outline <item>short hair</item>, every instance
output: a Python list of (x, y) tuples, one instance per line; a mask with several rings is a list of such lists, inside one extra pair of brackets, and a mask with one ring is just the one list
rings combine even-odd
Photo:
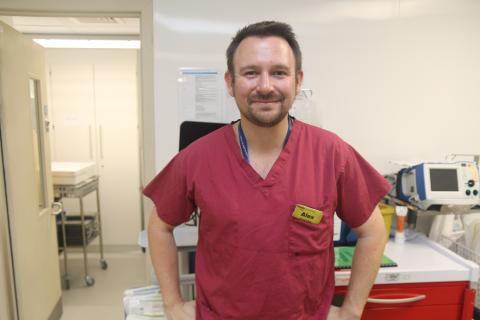
[(228, 70), (234, 78), (234, 72), (233, 57), (240, 43), (247, 37), (265, 37), (274, 36), (282, 38), (287, 41), (293, 52), (295, 60), (295, 68), (298, 73), (302, 68), (302, 56), (299, 44), (296, 39), (296, 36), (290, 25), (282, 22), (272, 21), (264, 21), (248, 25), (239, 30), (233, 38), (226, 52)]

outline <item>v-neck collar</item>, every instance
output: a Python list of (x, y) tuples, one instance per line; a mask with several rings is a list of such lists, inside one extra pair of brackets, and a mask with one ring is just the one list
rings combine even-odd
[(278, 177), (283, 173), (283, 169), (298, 143), (297, 142), (298, 138), (303, 127), (303, 123), (299, 120), (295, 120), (292, 129), (290, 136), (287, 143), (282, 149), (280, 154), (269, 171), (265, 179), (261, 177), (259, 173), (244, 159), (241, 153), (240, 147), (235, 134), (234, 123), (230, 124), (226, 131), (226, 138), (231, 151), (242, 169), (246, 174), (251, 182), (255, 185), (261, 187), (271, 187), (278, 181)]

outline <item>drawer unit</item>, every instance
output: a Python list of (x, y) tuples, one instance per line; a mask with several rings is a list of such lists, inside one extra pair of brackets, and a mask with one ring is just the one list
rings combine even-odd
[[(385, 284), (374, 285), (370, 293), (368, 302), (363, 313), (362, 320), (375, 320), (379, 319), (400, 320), (408, 319), (413, 320), (435, 319), (450, 320), (471, 320), (473, 314), (474, 290), (469, 289), (469, 281), (457, 282), (421, 283)], [(340, 286), (335, 288), (335, 301), (341, 301), (348, 288), (344, 286)]]
[[(393, 241), (387, 243), (384, 254), (396, 262), (398, 266), (392, 267), (380, 268), (369, 296), (369, 301), (365, 307), (362, 320), (375, 320), (379, 319), (398, 320), (420, 320), (431, 319), (454, 320), (472, 320), (475, 297), (475, 290), (471, 289), (479, 279), (479, 266), (473, 262), (465, 259), (450, 250), (420, 234), (411, 233), (406, 243), (398, 244)], [(335, 283), (336, 283), (334, 304), (339, 306), (346, 293), (351, 274), (349, 269), (343, 269), (335, 271)]]

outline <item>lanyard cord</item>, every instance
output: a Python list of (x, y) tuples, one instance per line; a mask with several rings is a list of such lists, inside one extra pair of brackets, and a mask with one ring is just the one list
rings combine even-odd
[[(245, 161), (249, 163), (249, 155), (247, 141), (246, 137), (243, 130), (241, 126), (241, 122), (239, 122), (238, 130), (239, 134), (239, 141), (241, 149), (242, 154)], [(292, 129), (293, 121), (294, 118), (289, 115), (288, 116), (288, 128), (286, 136), (283, 145), (284, 147), (288, 141)]]

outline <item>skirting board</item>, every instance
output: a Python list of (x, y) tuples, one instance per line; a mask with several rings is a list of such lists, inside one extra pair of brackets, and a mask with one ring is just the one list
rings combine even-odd
[(61, 317), (63, 312), (63, 306), (62, 297), (60, 297), (54, 308), (51, 313), (48, 319), (49, 320), (60, 320)]

